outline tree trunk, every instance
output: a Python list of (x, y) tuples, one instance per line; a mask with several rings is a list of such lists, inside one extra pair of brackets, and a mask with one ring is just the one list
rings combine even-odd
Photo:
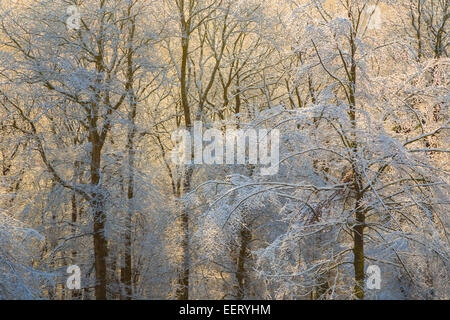
[(95, 295), (97, 300), (106, 300), (107, 298), (106, 290), (107, 286), (106, 274), (107, 270), (106, 264), (107, 252), (107, 244), (105, 236), (105, 228), (106, 216), (104, 210), (104, 195), (103, 195), (99, 185), (100, 179), (100, 174), (99, 174), (101, 158), (101, 145), (99, 139), (98, 134), (92, 134), (91, 130), (92, 155), (91, 153), (91, 186), (95, 189), (92, 193), (92, 203), (94, 218), (94, 236), (93, 234), (96, 278)]
[[(182, 34), (181, 43), (182, 54), (181, 58), (180, 79), (180, 92), (182, 108), (184, 113), (185, 126), (187, 130), (192, 130), (192, 125), (191, 121), (190, 108), (188, 101), (188, 86), (187, 88), (188, 71), (187, 67), (189, 52), (190, 23), (190, 19), (186, 19), (185, 15), (184, 0), (182, 0), (179, 7), (181, 30)], [(176, 299), (181, 300), (185, 300), (189, 299), (189, 263), (189, 213), (185, 205), (182, 210), (181, 219), (181, 233), (182, 239), (181, 244), (182, 258), (181, 269), (179, 274), (178, 285), (176, 293)], [(192, 173), (193, 175), (193, 168), (189, 166), (186, 169), (184, 173), (183, 190), (184, 194), (190, 192)]]
[[(182, 239), (181, 243), (182, 257), (182, 268), (179, 275), (177, 292), (175, 297), (179, 300), (185, 300), (189, 299), (189, 285), (190, 263), (189, 240), (189, 213), (185, 204), (181, 214), (181, 227)], [(183, 190), (184, 194), (190, 193), (191, 180), (193, 172), (193, 167), (187, 167), (185, 174), (185, 178), (183, 186)]]
[(130, 25), (128, 39), (127, 66), (127, 79), (126, 88), (130, 109), (128, 117), (129, 127), (127, 138), (128, 164), (128, 190), (127, 194), (128, 206), (128, 210), (126, 214), (125, 226), (124, 245), (124, 266), (121, 271), (122, 281), (125, 288), (125, 300), (132, 300), (132, 217), (134, 213), (134, 181), (135, 149), (134, 141), (136, 133), (135, 121), (137, 110), (137, 98), (136, 98), (133, 86), (134, 82), (134, 76), (133, 61), (134, 49), (133, 45), (135, 32), (135, 18), (131, 16), (132, 4), (128, 8), (128, 17), (130, 20)]
[(247, 260), (248, 254), (248, 249), (249, 243), (251, 239), (251, 235), (250, 231), (246, 226), (242, 226), (240, 233), (240, 249), (237, 264), (237, 269), (236, 276), (238, 283), (237, 300), (242, 300), (245, 296), (246, 274), (245, 264)]
[[(71, 201), (72, 209), (71, 217), (72, 227), (72, 234), (76, 234), (76, 229), (75, 225), (77, 221), (78, 211), (77, 201), (76, 194), (77, 193), (73, 192)], [(81, 296), (81, 291), (76, 289), (71, 291), (72, 299), (74, 299), (78, 300)], [(72, 250), (72, 264), (76, 264), (77, 262), (77, 251), (74, 247)], [(75, 174), (77, 178), (79, 173), (78, 167), (78, 163), (76, 163), (75, 166)]]
[[(364, 263), (365, 262), (364, 255), (364, 239), (365, 215), (359, 211), (361, 209), (357, 209), (356, 219), (356, 223), (353, 229), (354, 245), (353, 251), (354, 257), (354, 263), (355, 282), (356, 280), (354, 291), (355, 294), (358, 299), (364, 299), (364, 282), (365, 278)], [(356, 205), (359, 206), (359, 200)]]

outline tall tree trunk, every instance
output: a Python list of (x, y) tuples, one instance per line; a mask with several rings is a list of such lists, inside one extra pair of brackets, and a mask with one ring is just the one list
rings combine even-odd
[[(181, 216), (181, 228), (182, 238), (181, 242), (182, 258), (182, 268), (179, 275), (178, 283), (178, 287), (176, 297), (179, 300), (185, 300), (189, 299), (189, 281), (190, 269), (189, 234), (189, 214), (187, 206), (183, 205)], [(189, 166), (186, 170), (184, 176), (183, 189), (183, 193), (186, 194), (190, 192), (191, 180), (193, 173), (193, 168)]]
[(133, 88), (134, 80), (134, 73), (133, 62), (134, 49), (133, 45), (135, 32), (135, 17), (132, 17), (132, 4), (130, 4), (128, 8), (129, 27), (127, 61), (127, 78), (126, 89), (130, 108), (128, 117), (129, 127), (127, 138), (128, 164), (128, 190), (127, 192), (128, 208), (125, 221), (124, 250), (124, 266), (121, 271), (122, 281), (125, 291), (125, 300), (132, 300), (132, 219), (134, 212), (134, 186), (135, 146), (134, 142), (136, 133), (135, 121), (137, 110), (137, 99)]
[(94, 221), (94, 236), (93, 234), (94, 246), (95, 268), (96, 276), (95, 295), (97, 300), (107, 300), (107, 281), (106, 276), (107, 268), (106, 264), (107, 254), (107, 243), (105, 235), (105, 228), (106, 216), (104, 210), (104, 195), (103, 195), (99, 185), (100, 180), (101, 144), (97, 132), (94, 135), (91, 130), (91, 142), (92, 146), (91, 161), (91, 186), (95, 189), (92, 193), (92, 202)]
[[(133, 127), (128, 134), (128, 176), (128, 190), (127, 192), (128, 208), (126, 215), (125, 223), (124, 246), (124, 266), (121, 271), (122, 281), (125, 291), (125, 300), (131, 300), (132, 296), (132, 217), (134, 213), (134, 141), (135, 131)], [(136, 113), (136, 108), (134, 105), (132, 113)], [(133, 125), (134, 123), (134, 117), (133, 119)]]
[(355, 281), (356, 281), (354, 290), (355, 296), (359, 299), (364, 299), (364, 285), (365, 275), (364, 266), (365, 262), (364, 253), (364, 237), (365, 219), (365, 215), (361, 211), (360, 204), (361, 198), (356, 203), (357, 208), (356, 219), (356, 223), (353, 229), (354, 245), (353, 249), (354, 259), (354, 265)]
[(356, 31), (352, 31), (350, 38), (351, 56), (351, 63), (349, 77), (349, 116), (352, 128), (351, 135), (352, 163), (353, 179), (353, 187), (356, 195), (355, 208), (355, 218), (356, 222), (353, 226), (353, 235), (354, 245), (353, 249), (354, 259), (353, 263), (354, 265), (355, 284), (354, 291), (355, 296), (359, 299), (364, 299), (364, 285), (365, 275), (364, 266), (365, 262), (364, 251), (364, 239), (365, 217), (364, 211), (362, 207), (363, 189), (363, 180), (357, 166), (358, 166), (358, 143), (356, 135), (357, 126), (356, 113), (356, 91), (357, 67), (355, 58), (356, 56), (356, 45), (355, 41), (356, 35)]
[[(190, 111), (190, 107), (188, 101), (188, 88), (187, 84), (188, 74), (188, 68), (187, 68), (189, 53), (189, 41), (191, 29), (190, 20), (185, 18), (185, 1), (181, 0), (179, 10), (182, 36), (181, 41), (182, 56), (181, 57), (180, 80), (180, 92), (182, 108), (184, 113), (185, 126), (187, 130), (192, 130), (192, 125)], [(186, 206), (183, 206), (180, 220), (182, 241), (181, 239), (182, 262), (181, 269), (179, 274), (177, 291), (176, 292), (176, 298), (179, 300), (185, 300), (189, 299), (189, 275), (190, 271), (189, 250), (189, 213)], [(193, 169), (190, 165), (184, 170), (183, 189), (184, 194), (190, 192)]]
[[(78, 214), (78, 210), (76, 192), (74, 191), (72, 195), (71, 203), (72, 209), (71, 215), (72, 229), (72, 234), (76, 235), (76, 229), (75, 225), (77, 221)], [(72, 299), (76, 299), (78, 300), (81, 296), (81, 292), (82, 291), (74, 289), (76, 290), (72, 290)], [(77, 262), (77, 251), (74, 247), (72, 250), (72, 264), (76, 264)], [(77, 179), (79, 175), (79, 163), (80, 162), (76, 161), (74, 166), (75, 168), (75, 179)]]
[(246, 272), (245, 266), (249, 254), (248, 249), (251, 238), (251, 232), (247, 226), (242, 226), (240, 233), (240, 249), (237, 264), (236, 278), (238, 282), (237, 300), (242, 300), (245, 296), (245, 289), (247, 277)]

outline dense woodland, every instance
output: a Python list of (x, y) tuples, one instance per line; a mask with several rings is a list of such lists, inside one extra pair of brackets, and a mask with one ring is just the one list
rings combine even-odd
[[(9, 0), (0, 2), (0, 299), (449, 299), (449, 109), (450, 97), (449, 0), (51, 0)], [(275, 175), (260, 175), (261, 164), (182, 164), (170, 160), (176, 144), (171, 135), (178, 129), (192, 130), (195, 121), (201, 121), (204, 127), (280, 130), (279, 169)], [(366, 269), (373, 264), (381, 269), (381, 289), (368, 290)], [(68, 265), (81, 268), (81, 289), (67, 289)], [(74, 16), (70, 6), (76, 6), (80, 16)]]

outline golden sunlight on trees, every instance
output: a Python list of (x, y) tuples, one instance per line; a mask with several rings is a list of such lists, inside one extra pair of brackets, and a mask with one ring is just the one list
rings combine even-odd
[[(0, 299), (100, 300), (163, 299), (321, 299), (449, 299), (449, 138), (449, 2), (442, 0), (396, 1), (244, 0), (142, 0), (24, 1), (0, 1)], [(80, 267), (80, 287), (67, 286), (69, 266)]]

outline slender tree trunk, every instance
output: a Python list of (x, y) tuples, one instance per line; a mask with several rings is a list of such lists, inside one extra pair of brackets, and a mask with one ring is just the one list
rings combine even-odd
[[(181, 243), (182, 257), (182, 269), (179, 275), (178, 286), (176, 297), (179, 300), (185, 300), (189, 299), (189, 282), (190, 268), (189, 227), (189, 214), (188, 209), (185, 204), (182, 209), (181, 218), (181, 225), (182, 239)], [(193, 168), (189, 166), (186, 170), (184, 177), (183, 189), (183, 193), (186, 194), (190, 192), (191, 180), (193, 172)]]
[[(72, 230), (72, 234), (76, 234), (76, 229), (75, 225), (77, 221), (78, 214), (78, 210), (76, 194), (77, 193), (73, 192), (71, 202), (72, 210), (71, 214)], [(81, 291), (79, 290), (72, 290), (72, 299), (76, 299), (78, 300), (81, 296)], [(74, 247), (72, 250), (72, 263), (75, 264), (77, 263), (77, 251)], [(79, 173), (78, 167), (78, 163), (76, 161), (75, 166), (75, 174), (77, 178)]]
[(133, 57), (134, 53), (133, 45), (135, 32), (135, 18), (131, 16), (132, 5), (128, 6), (128, 17), (130, 20), (130, 26), (128, 40), (127, 65), (127, 78), (126, 89), (128, 96), (130, 109), (128, 118), (129, 124), (129, 128), (127, 138), (128, 162), (128, 189), (127, 194), (128, 206), (128, 210), (126, 214), (125, 224), (124, 247), (124, 266), (121, 271), (122, 281), (125, 288), (125, 300), (132, 300), (132, 219), (134, 212), (134, 186), (135, 146), (134, 142), (136, 133), (135, 121), (137, 110), (137, 101), (133, 87), (134, 81)]
[(365, 261), (364, 256), (364, 237), (365, 219), (365, 215), (361, 212), (360, 205), (360, 199), (356, 204), (357, 208), (356, 219), (356, 223), (353, 229), (354, 245), (353, 249), (354, 259), (354, 263), (355, 282), (356, 280), (354, 291), (355, 295), (359, 300), (364, 298), (365, 273), (364, 268)]
[(104, 210), (104, 196), (99, 188), (100, 176), (99, 172), (101, 159), (101, 146), (98, 135), (91, 132), (91, 142), (92, 146), (91, 161), (91, 186), (95, 189), (92, 193), (92, 203), (94, 219), (94, 233), (93, 237), (94, 243), (95, 268), (96, 276), (95, 295), (97, 300), (107, 300), (107, 281), (106, 276), (107, 268), (106, 264), (107, 254), (107, 243), (105, 235), (105, 228), (106, 216)]
[(238, 283), (237, 300), (242, 300), (245, 296), (245, 288), (247, 280), (245, 265), (247, 261), (249, 254), (248, 249), (251, 238), (251, 232), (247, 226), (242, 226), (240, 233), (240, 249), (237, 264), (237, 269), (236, 276)]
[(353, 182), (354, 191), (356, 195), (355, 208), (355, 218), (356, 222), (353, 226), (353, 235), (354, 245), (353, 249), (354, 259), (353, 263), (354, 265), (355, 284), (354, 291), (355, 296), (359, 299), (364, 299), (364, 286), (365, 274), (364, 267), (365, 263), (364, 252), (364, 239), (365, 217), (364, 211), (362, 207), (362, 202), (363, 194), (362, 190), (363, 186), (363, 181), (360, 173), (357, 167), (358, 165), (358, 143), (356, 135), (357, 126), (356, 113), (356, 89), (357, 69), (355, 57), (356, 55), (356, 46), (355, 39), (356, 35), (353, 31), (350, 37), (351, 55), (351, 64), (349, 78), (349, 116), (352, 128), (351, 137), (352, 160)]
[[(192, 125), (190, 111), (190, 107), (188, 101), (188, 89), (187, 85), (188, 73), (188, 68), (187, 68), (189, 53), (190, 19), (186, 20), (184, 4), (184, 0), (180, 1), (180, 19), (182, 36), (181, 41), (182, 54), (181, 58), (180, 79), (180, 91), (182, 108), (184, 113), (185, 126), (187, 130), (192, 130)], [(178, 281), (178, 286), (176, 294), (176, 298), (179, 300), (185, 300), (189, 299), (189, 277), (190, 269), (189, 236), (189, 213), (185, 205), (181, 214), (181, 235), (182, 239), (181, 243), (182, 259), (182, 263)], [(191, 184), (191, 180), (193, 172), (193, 167), (188, 166), (184, 173), (183, 190), (184, 194), (190, 193)]]
[(128, 153), (129, 157), (128, 162), (128, 188), (127, 195), (128, 205), (128, 209), (126, 213), (125, 223), (124, 246), (124, 265), (121, 270), (121, 280), (124, 287), (124, 296), (121, 298), (127, 300), (132, 300), (132, 217), (134, 213), (134, 151), (134, 144), (133, 142), (135, 134), (135, 130), (132, 128), (128, 135)]

